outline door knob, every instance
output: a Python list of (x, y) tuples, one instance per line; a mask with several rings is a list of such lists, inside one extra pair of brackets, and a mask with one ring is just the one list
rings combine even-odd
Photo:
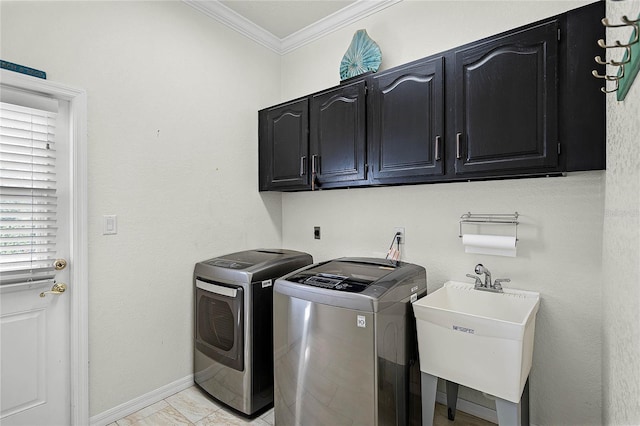
[(46, 294), (57, 294), (57, 295), (61, 294), (65, 292), (67, 288), (66, 284), (62, 283), (55, 283), (49, 291), (45, 291), (40, 293), (40, 297), (45, 297)]
[(59, 258), (61, 259), (56, 259), (54, 262), (54, 266), (55, 270), (62, 270), (67, 267), (67, 262), (65, 259)]

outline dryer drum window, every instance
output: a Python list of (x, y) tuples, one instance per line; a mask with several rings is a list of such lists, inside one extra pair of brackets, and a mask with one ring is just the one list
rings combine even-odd
[(243, 354), (244, 344), (244, 323), (243, 319), (244, 313), (244, 292), (242, 288), (229, 287), (221, 283), (214, 282), (210, 280), (205, 281), (197, 279), (196, 306), (196, 349), (212, 359), (227, 366), (239, 371), (244, 371), (244, 358)]
[(219, 300), (202, 297), (200, 301), (199, 312), (207, 313), (204, 315), (200, 315), (198, 319), (201, 338), (208, 344), (228, 352), (233, 347), (235, 339), (234, 315), (230, 308), (229, 304)]

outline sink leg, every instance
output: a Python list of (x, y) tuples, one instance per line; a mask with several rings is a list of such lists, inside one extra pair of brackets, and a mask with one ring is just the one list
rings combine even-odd
[(498, 419), (498, 425), (519, 426), (529, 426), (529, 381), (527, 380), (519, 403), (514, 403), (500, 398), (496, 398), (496, 408)]
[(520, 403), (521, 421), (523, 426), (529, 426), (530, 422), (529, 414), (529, 378), (527, 378), (521, 399)]
[(425, 372), (421, 372), (422, 414), (422, 426), (433, 426), (437, 387), (438, 378)]
[(448, 415), (448, 419), (452, 421), (455, 420), (456, 409), (457, 403), (457, 398), (459, 385), (457, 383), (446, 381), (447, 410)]

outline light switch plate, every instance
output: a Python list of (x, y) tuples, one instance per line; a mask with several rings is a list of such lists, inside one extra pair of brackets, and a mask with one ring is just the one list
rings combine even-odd
[(115, 215), (104, 215), (103, 218), (103, 235), (112, 235), (117, 234), (117, 216)]

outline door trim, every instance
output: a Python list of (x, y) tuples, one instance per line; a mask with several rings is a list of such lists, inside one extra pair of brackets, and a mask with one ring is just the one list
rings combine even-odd
[(89, 423), (88, 318), (88, 241), (87, 178), (87, 96), (86, 91), (50, 81), (24, 75), (2, 69), (0, 76), (3, 86), (34, 92), (69, 102), (70, 112), (70, 142), (71, 204), (70, 208), (71, 220), (70, 256), (72, 289), (70, 289), (71, 303), (69, 331), (70, 335), (70, 363), (71, 421), (73, 425), (84, 425)]

